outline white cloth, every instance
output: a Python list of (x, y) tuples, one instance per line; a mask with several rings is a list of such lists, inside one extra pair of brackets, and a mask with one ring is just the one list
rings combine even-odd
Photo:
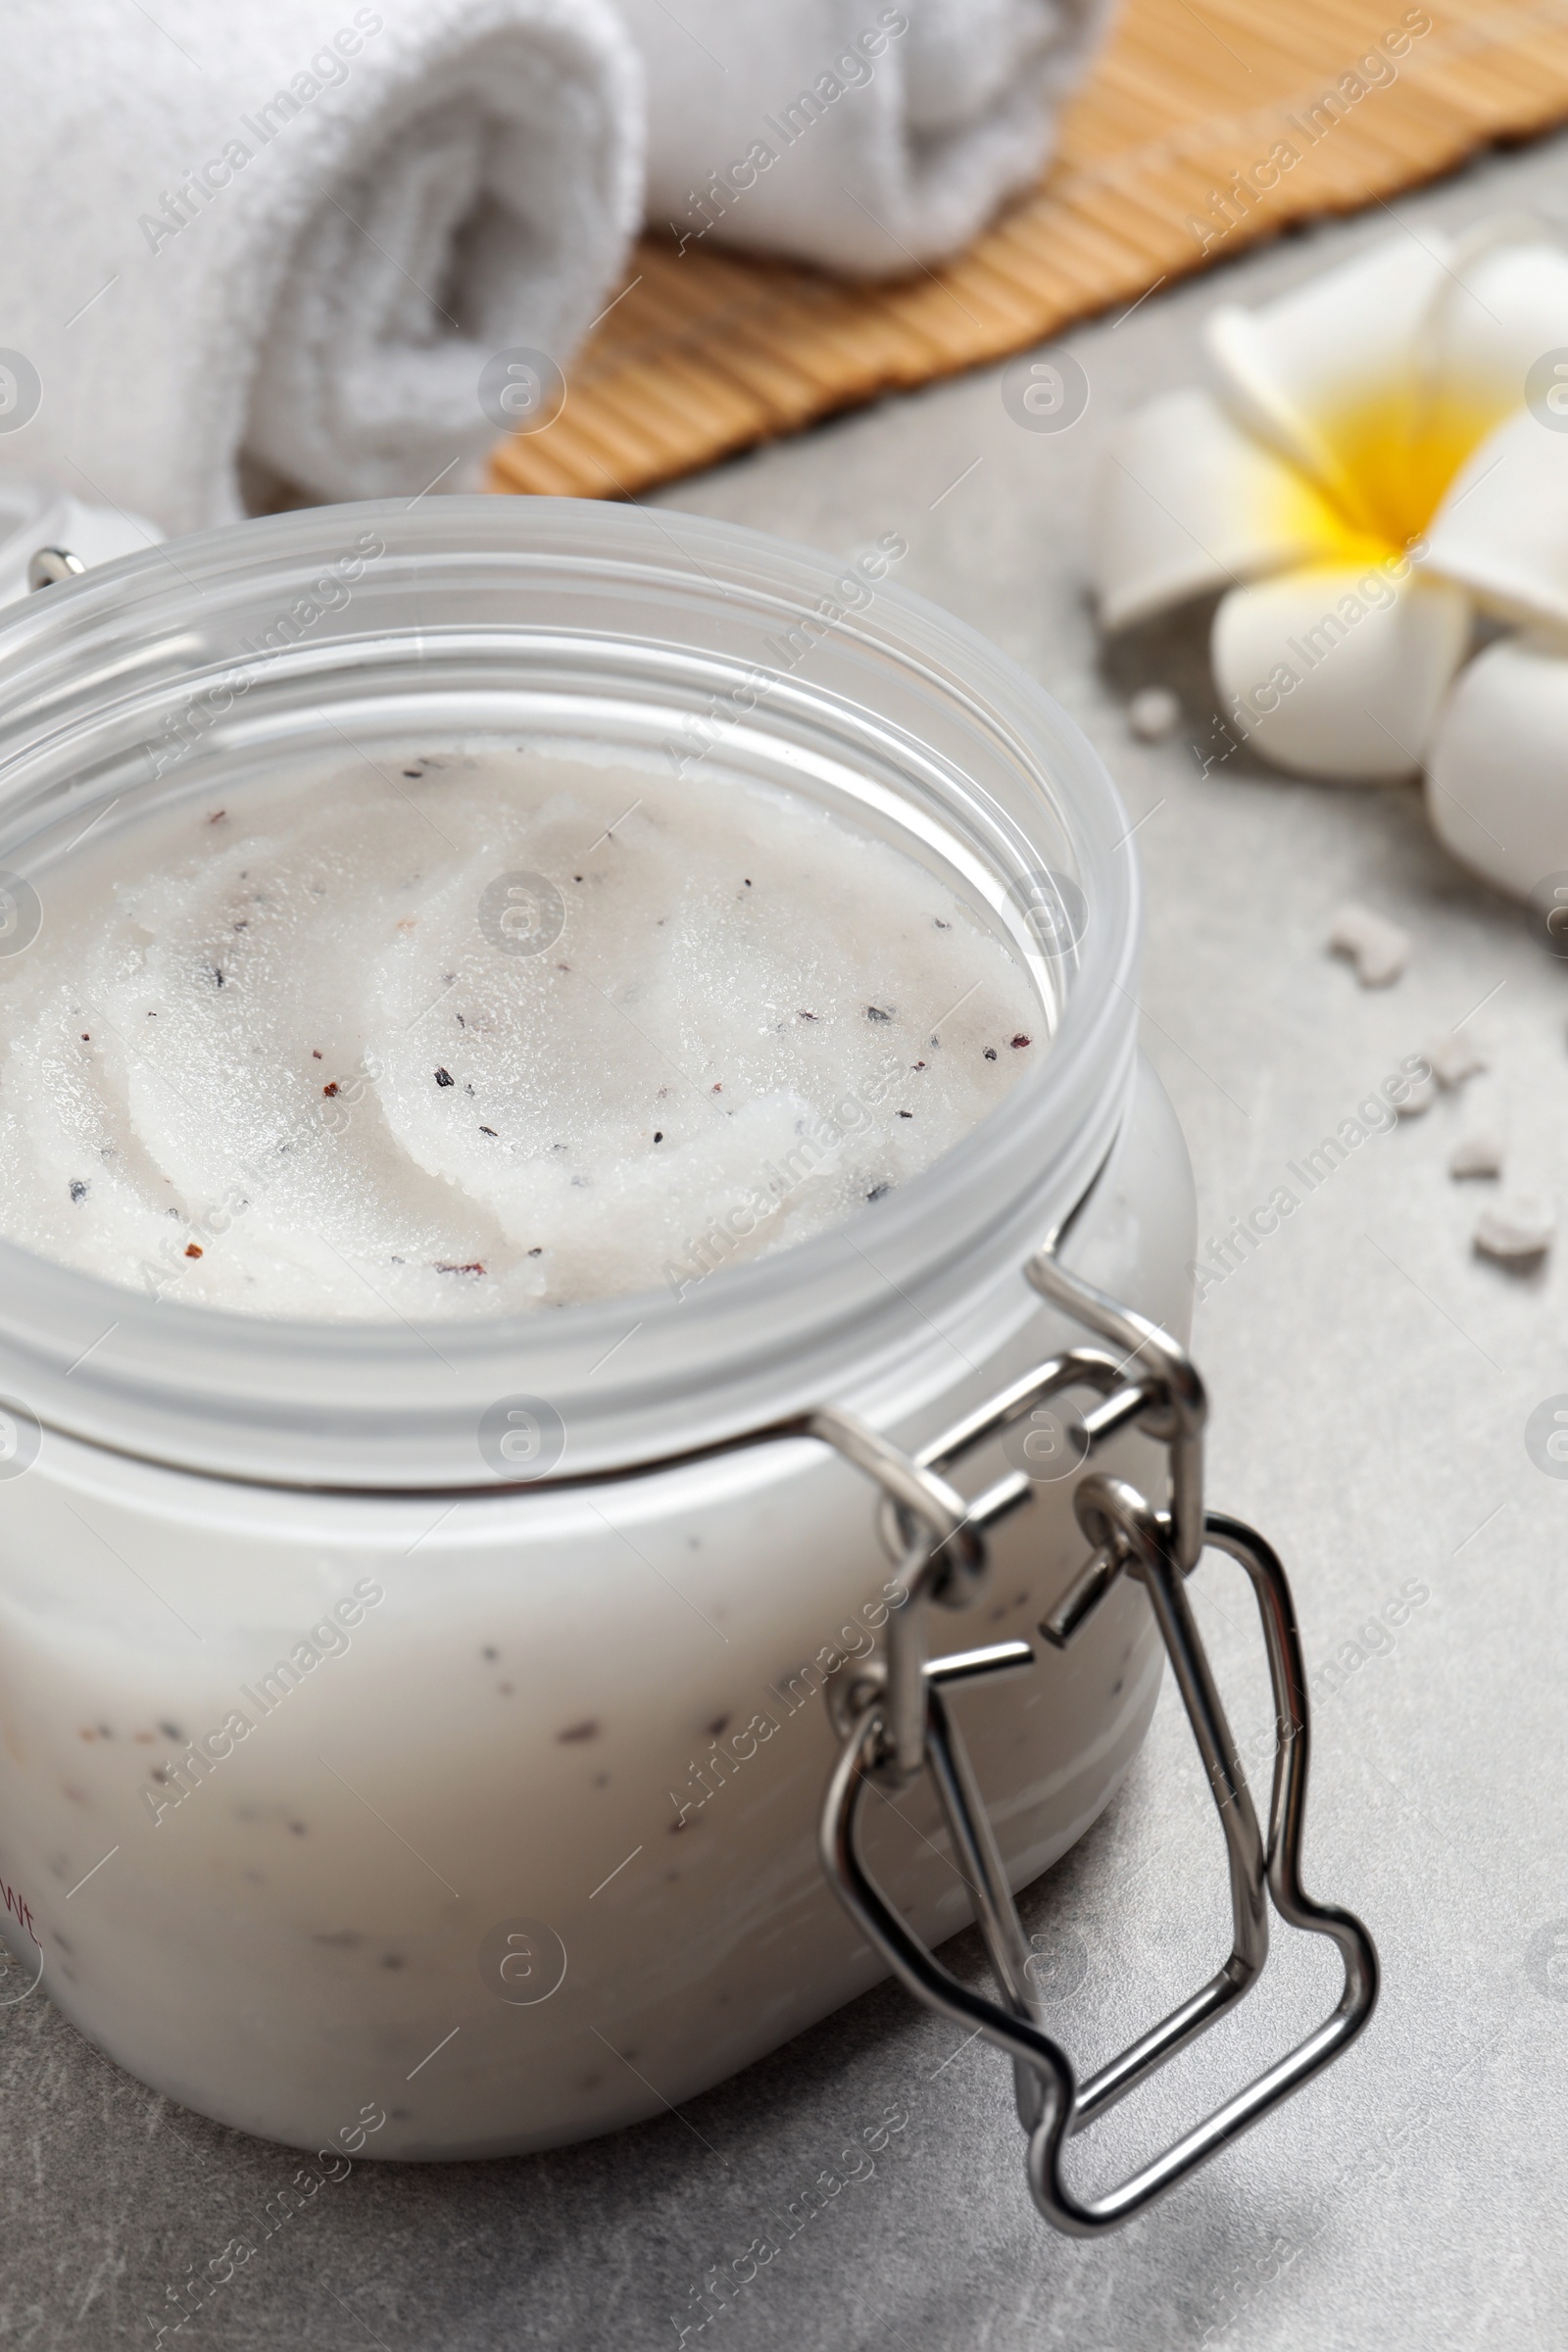
[(323, 500), (419, 492), (447, 467), (446, 488), (499, 436), (477, 398), (479, 373), (498, 349), (532, 346), (561, 365), (613, 291), (640, 207), (643, 107), (635, 49), (607, 0), (161, 0), (151, 12), (120, 0), (4, 0), (5, 136), (0, 141), (0, 343), (23, 353), (42, 387), (35, 415), (0, 414), (0, 472), (55, 477), (81, 498), (142, 511), (167, 531), (200, 527), (243, 513), (238, 458)]
[(1035, 180), (1052, 153), (1058, 101), (1078, 80), (1109, 19), (1109, 0), (619, 0), (644, 60), (649, 91), (649, 220), (682, 239), (781, 253), (856, 275), (895, 275), (958, 248), (981, 230), (1002, 200)]

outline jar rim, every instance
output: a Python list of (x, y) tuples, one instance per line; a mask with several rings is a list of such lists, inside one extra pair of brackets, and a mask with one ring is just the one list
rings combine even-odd
[[(270, 693), (334, 676), (341, 693), (403, 633), (426, 683), (462, 676), (477, 642), (509, 648), (521, 692), (563, 659), (563, 632), (612, 680), (637, 661), (677, 699), (759, 662), (756, 649), (811, 627), (810, 653), (768, 689), (768, 725), (834, 730), (857, 758), (881, 757), (994, 846), (1000, 889), (1031, 869), (1068, 877), (1082, 895), (1082, 930), (1058, 955), (1066, 976), (1051, 1047), (976, 1128), (873, 1207), (813, 1238), (710, 1273), (690, 1295), (638, 1294), (523, 1315), (436, 1323), (288, 1321), (146, 1296), (0, 1241), (0, 1397), (51, 1431), (174, 1468), (289, 1487), (366, 1492), (504, 1489), (479, 1448), (478, 1422), (509, 1397), (542, 1401), (562, 1419), (568, 1471), (630, 1467), (816, 1404), (889, 1396), (980, 1285), (1003, 1280), (1078, 1200), (1108, 1150), (1132, 1075), (1141, 918), (1137, 854), (1115, 787), (1086, 737), (1023, 669), (967, 624), (885, 577), (846, 611), (848, 562), (743, 527), (682, 513), (568, 500), (439, 496), (287, 513), (166, 543), (51, 588), (0, 622), (0, 864), (24, 863), (27, 830), (80, 816), (158, 710), (257, 660)], [(377, 543), (368, 586), (307, 638), (263, 653), (254, 630), (343, 548)]]

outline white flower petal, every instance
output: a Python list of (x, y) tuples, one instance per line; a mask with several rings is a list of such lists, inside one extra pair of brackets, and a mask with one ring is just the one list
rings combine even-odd
[(1214, 620), (1210, 657), (1229, 723), (1277, 765), (1301, 773), (1378, 781), (1415, 772), (1439, 703), (1465, 650), (1469, 613), (1465, 596), (1446, 583), (1408, 576), (1395, 580), (1386, 564), (1318, 564), (1232, 592), (1219, 606)]
[(1421, 528), (1468, 443), (1454, 452), (1437, 482), (1426, 480), (1426, 451), (1416, 430), (1422, 406), (1431, 402), (1431, 376), (1424, 363), (1428, 320), (1448, 277), (1451, 248), (1446, 240), (1400, 233), (1252, 312), (1225, 305), (1208, 319), (1204, 337), (1219, 395), (1239, 422), (1310, 474), (1358, 527), (1401, 546)]
[(1235, 425), (1206, 392), (1188, 389), (1158, 397), (1118, 424), (1101, 454), (1091, 539), (1096, 587), (1103, 625), (1116, 630), (1196, 597), (1324, 556), (1344, 554), (1348, 533), (1312, 485)]
[(1504, 225), (1481, 231), (1461, 245), (1435, 301), (1425, 333), (1433, 377), (1453, 432), (1468, 431), (1471, 446), (1526, 401), (1526, 378), (1536, 363), (1568, 348), (1568, 253), (1559, 245), (1512, 232)]
[(1526, 636), (1496, 641), (1464, 669), (1438, 720), (1430, 752), (1426, 798), (1434, 829), (1457, 858), (1514, 896), (1527, 899), (1539, 880), (1568, 870), (1568, 652), (1550, 638)]
[(1464, 584), (1480, 600), (1506, 618), (1568, 627), (1568, 414), (1560, 430), (1540, 420), (1530, 410), (1522, 410), (1495, 429), (1475, 452), (1437, 512), (1420, 559), (1423, 567)]

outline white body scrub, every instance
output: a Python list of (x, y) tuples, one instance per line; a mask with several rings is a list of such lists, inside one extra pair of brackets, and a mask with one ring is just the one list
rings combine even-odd
[(1046, 1045), (1041, 1003), (1024, 970), (944, 884), (900, 851), (774, 790), (580, 764), (501, 749), (346, 762), (341, 769), (165, 814), (75, 858), (45, 886), (43, 932), (0, 984), (0, 1232), (36, 1252), (122, 1283), (265, 1315), (381, 1318), (493, 1314), (687, 1283), (842, 1221), (927, 1165), (984, 1116)]

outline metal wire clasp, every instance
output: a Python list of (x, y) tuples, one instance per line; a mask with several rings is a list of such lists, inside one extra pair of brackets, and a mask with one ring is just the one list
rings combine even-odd
[[(1116, 1350), (1080, 1348), (1050, 1358), (912, 1458), (846, 1415), (813, 1414), (811, 1430), (869, 1472), (883, 1489), (883, 1526), (906, 1598), (890, 1616), (887, 1654), (847, 1685), (829, 1686), (829, 1708), (844, 1742), (826, 1792), (819, 1836), (822, 1866), (842, 1903), (907, 1988), (938, 2011), (978, 2032), (1012, 2058), (1031, 2193), (1046, 2219), (1071, 2235), (1099, 2235), (1146, 2209), (1341, 2054), (1367, 2024), (1377, 1997), (1380, 1965), (1369, 1934), (1348, 1911), (1316, 1903), (1300, 1886), (1299, 1863), (1309, 1750), (1306, 1681), (1289, 1584), (1275, 1551), (1243, 1522), (1205, 1511), (1202, 1487), (1203, 1386), (1187, 1352), (1164, 1331), (1062, 1268), (1054, 1237), (1025, 1267), (1032, 1286)], [(1210, 1786), (1226, 1843), (1232, 1903), (1233, 1949), (1216, 1976), (1086, 2082), (1041, 2025), (1026, 1971), (1029, 1951), (988, 1815), (948, 1699), (973, 1682), (1028, 1670), (1035, 1652), (1021, 1640), (933, 1660), (925, 1654), (930, 1604), (962, 1605), (985, 1571), (984, 1529), (1031, 1498), (1031, 1480), (1014, 1470), (966, 1504), (948, 1475), (962, 1456), (1065, 1389), (1089, 1389), (1098, 1400), (1084, 1416), (1090, 1455), (1115, 1432), (1135, 1425), (1166, 1446), (1168, 1491), (1157, 1504), (1126, 1480), (1086, 1470), (1073, 1501), (1091, 1555), (1040, 1630), (1049, 1642), (1066, 1647), (1122, 1574), (1145, 1585)], [(1343, 1993), (1329, 2017), (1292, 2050), (1120, 2185), (1092, 2201), (1077, 2198), (1060, 2177), (1065, 2144), (1206, 2031), (1251, 1989), (1267, 1960), (1269, 1900), (1287, 1925), (1330, 1938), (1343, 1956)], [(930, 1771), (990, 1956), (1000, 1998), (970, 1990), (942, 1966), (868, 1876), (858, 1846), (858, 1811), (871, 1777), (903, 1783)], [(1207, 1545), (1228, 1552), (1249, 1574), (1259, 1609), (1275, 1704), (1277, 1743), (1266, 1846), (1184, 1584)]]

